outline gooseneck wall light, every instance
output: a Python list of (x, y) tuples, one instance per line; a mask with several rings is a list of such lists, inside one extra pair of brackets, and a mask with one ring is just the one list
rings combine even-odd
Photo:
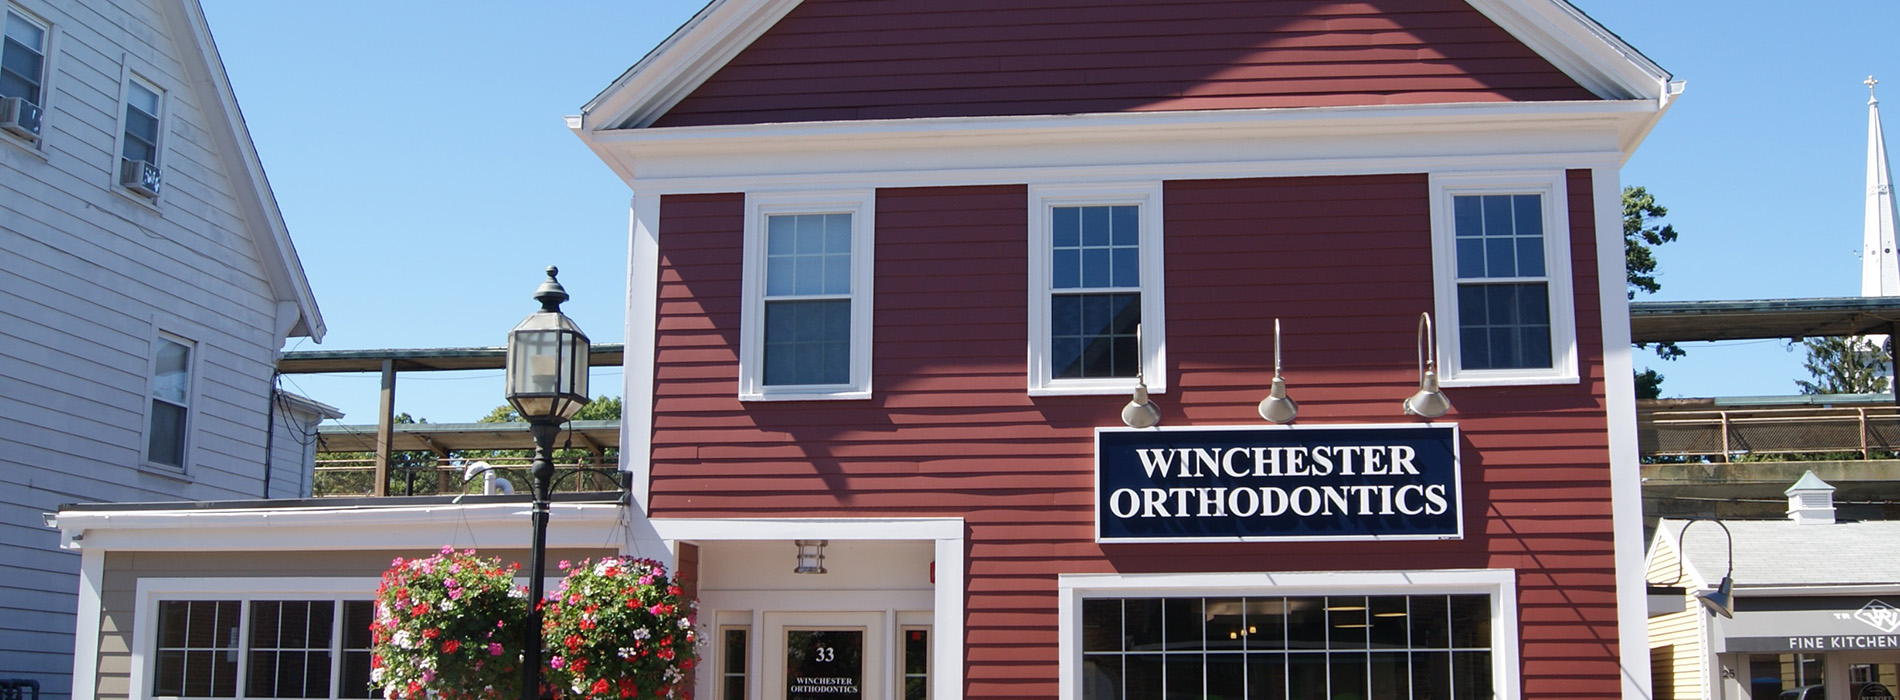
[(1678, 567), (1677, 581), (1681, 580), (1682, 560), (1686, 558), (1683, 548), (1684, 539), (1690, 527), (1699, 522), (1711, 522), (1722, 528), (1725, 534), (1727, 558), (1727, 568), (1715, 591), (1697, 591), (1696, 596), (1703, 607), (1712, 613), (1730, 619), (1734, 618), (1733, 581), (1734, 562), (1732, 534), (1727, 526), (1719, 520), (1698, 518), (1686, 521), (1678, 534), (1677, 559)]
[(1298, 413), (1298, 404), (1287, 396), (1285, 380), (1282, 375), (1281, 335), (1280, 320), (1276, 318), (1274, 322), (1274, 373), (1269, 394), (1257, 407), (1262, 418), (1276, 424), (1284, 424), (1293, 421)]
[[(1124, 406), (1121, 412), (1121, 418), (1128, 427), (1140, 429), (1154, 427), (1160, 423), (1160, 414), (1157, 406), (1150, 400), (1140, 360), (1138, 358), (1136, 369), (1136, 387), (1129, 403)], [(1140, 325), (1136, 326), (1136, 346), (1141, 348), (1142, 344)]]
[(554, 469), (552, 458), (553, 442), (563, 424), (588, 402), (589, 339), (559, 308), (569, 297), (557, 280), (558, 268), (548, 267), (547, 278), (533, 296), (543, 308), (522, 321), (509, 334), (505, 356), (505, 393), (508, 402), (528, 424), (535, 446), (532, 468), (532, 541), (529, 588), (531, 611), (524, 633), (521, 698), (535, 700), (539, 695), (542, 649), (541, 638), (542, 614), (538, 605), (544, 594), (546, 535)]
[(1451, 409), (1451, 403), (1440, 389), (1436, 370), (1437, 364), (1437, 351), (1431, 318), (1428, 312), (1421, 312), (1417, 336), (1420, 388), (1418, 392), (1404, 400), (1402, 405), (1405, 414), (1421, 416), (1428, 419), (1442, 416)]

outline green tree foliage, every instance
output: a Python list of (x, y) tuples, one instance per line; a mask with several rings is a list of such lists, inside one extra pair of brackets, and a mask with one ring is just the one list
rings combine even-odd
[[(570, 420), (577, 421), (618, 421), (621, 414), (622, 400), (618, 397), (599, 396), (581, 408)], [(494, 451), (470, 451), (454, 453), (456, 458), (471, 461), (475, 460), (526, 463), (532, 456), (532, 450), (498, 450)], [(482, 423), (525, 423), (511, 405), (503, 403), (476, 421)], [(570, 465), (591, 461), (592, 455), (585, 449), (556, 449), (553, 456), (556, 465)], [(567, 481), (555, 484), (557, 488), (569, 488), (575, 479), (584, 480), (593, 489), (613, 489), (611, 480), (595, 473), (585, 476), (569, 477)], [(527, 481), (524, 469), (521, 474), (510, 477), (519, 488), (525, 488)]]
[(1855, 337), (1808, 338), (1800, 342), (1808, 353), (1804, 365), (1814, 381), (1795, 380), (1803, 395), (1887, 393), (1890, 384), (1889, 370), (1892, 362), (1890, 341), (1885, 347), (1877, 346), (1865, 338)]
[[(434, 472), (436, 457), (428, 453), (398, 451), (391, 454), (388, 494), (394, 495), (419, 495), (436, 493), (439, 487)], [(317, 496), (367, 495), (373, 492), (374, 471), (370, 469), (354, 469), (346, 471), (318, 471), (313, 479), (313, 493)], [(322, 457), (325, 462), (353, 465), (373, 465), (377, 454), (372, 450), (363, 452), (328, 453)], [(418, 419), (405, 412), (395, 415), (393, 424), (427, 424), (427, 419)], [(371, 433), (363, 436), (366, 445), (374, 446), (375, 435)]]
[[(620, 420), (622, 402), (619, 397), (600, 396), (581, 408), (571, 420), (578, 421), (611, 420)], [(482, 423), (524, 422), (512, 406), (507, 403), (497, 407), (476, 422)]]
[[(1668, 212), (1644, 187), (1630, 186), (1622, 190), (1623, 224), (1626, 256), (1627, 294), (1629, 299), (1634, 299), (1637, 293), (1654, 294), (1662, 287), (1655, 274), (1658, 265), (1652, 247), (1675, 241), (1678, 236), (1672, 225), (1661, 222)], [(1636, 373), (1637, 399), (1659, 399), (1664, 376), (1651, 368)], [(1662, 360), (1675, 360), (1687, 353), (1674, 343), (1654, 344), (1653, 349)], [(1637, 348), (1651, 348), (1649, 344), (1637, 344)]]

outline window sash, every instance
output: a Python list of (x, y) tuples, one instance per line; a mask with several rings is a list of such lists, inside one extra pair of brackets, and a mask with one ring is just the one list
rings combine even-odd
[(175, 467), (183, 467), (190, 420), (190, 408), (194, 365), (195, 345), (162, 335), (157, 338), (151, 373), (146, 462)]
[(1030, 341), (1027, 392), (1032, 396), (1122, 393), (1134, 389), (1137, 374), (1144, 374), (1150, 392), (1166, 392), (1162, 246), (1162, 189), (1159, 181), (1092, 185), (1051, 185), (1029, 187), (1029, 333)]
[(21, 97), (37, 105), (43, 104), (41, 92), (45, 74), (45, 58), (48, 28), (44, 25), (12, 10), (7, 10), (5, 18), (4, 42), (0, 42), (0, 97)]
[[(151, 691), (157, 697), (198, 698), (369, 698), (377, 695), (368, 683), (371, 637), (366, 627), (373, 616), (373, 601), (366, 599), (192, 599), (157, 599)], [(181, 621), (195, 625), (208, 614), (213, 616), (214, 629), (200, 634), (194, 625), (177, 632), (173, 625)], [(214, 674), (204, 683), (194, 683), (193, 661)], [(284, 661), (297, 658), (294, 675)], [(356, 693), (347, 689), (358, 680), (362, 686)], [(262, 615), (275, 614), (275, 622), (263, 621)], [(300, 612), (302, 623), (293, 624)]]
[(862, 191), (747, 194), (738, 396), (745, 401), (862, 399), (870, 397), (871, 316), (875, 192)]
[(1570, 255), (1570, 202), (1565, 171), (1502, 171), (1431, 175), (1436, 311), (1441, 384), (1449, 387), (1558, 384), (1579, 382), (1579, 358)]
[(150, 162), (154, 164), (158, 163), (158, 142), (161, 129), (163, 92), (146, 85), (140, 80), (135, 78), (127, 84), (125, 109), (123, 121), (122, 156), (129, 160)]

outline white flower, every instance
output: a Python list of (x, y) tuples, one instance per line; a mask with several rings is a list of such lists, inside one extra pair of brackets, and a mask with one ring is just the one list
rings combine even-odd
[(385, 674), (385, 669), (380, 668), (376, 668), (371, 670), (370, 678), (371, 682), (377, 684), (381, 684)]
[(520, 587), (510, 587), (508, 594), (511, 598), (523, 599), (527, 597), (527, 593), (525, 589)]
[(687, 629), (691, 627), (691, 622), (685, 618), (681, 618), (677, 620), (677, 627), (681, 629)]
[(392, 644), (400, 648), (412, 648), (413, 642), (413, 638), (407, 630), (399, 630), (392, 635), (391, 640)]
[(650, 638), (650, 631), (645, 628), (637, 628), (632, 632), (632, 636), (636, 639), (643, 640)]
[(443, 600), (438, 607), (445, 612), (454, 610), (456, 606), (452, 600)]

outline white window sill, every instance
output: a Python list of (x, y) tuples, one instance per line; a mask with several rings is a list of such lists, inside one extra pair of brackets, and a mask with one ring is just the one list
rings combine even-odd
[(195, 479), (187, 472), (181, 468), (149, 462), (141, 462), (138, 466), (138, 472), (187, 484), (195, 483)]
[(872, 394), (869, 389), (832, 391), (822, 390), (800, 391), (796, 390), (778, 391), (763, 393), (741, 393), (738, 398), (743, 402), (805, 401), (864, 400), (871, 398)]
[[(1127, 395), (1134, 391), (1137, 385), (1133, 379), (1111, 383), (1097, 383), (1075, 384), (1060, 383), (1043, 386), (1032, 386), (1027, 391), (1027, 395), (1033, 397), (1066, 396)], [(1152, 395), (1161, 395), (1166, 393), (1166, 386), (1149, 385), (1148, 392)]]
[(1556, 374), (1548, 373), (1506, 373), (1466, 372), (1452, 378), (1440, 377), (1440, 386), (1446, 388), (1506, 386), (1526, 386), (1576, 384), (1580, 383), (1580, 377), (1573, 373)]

